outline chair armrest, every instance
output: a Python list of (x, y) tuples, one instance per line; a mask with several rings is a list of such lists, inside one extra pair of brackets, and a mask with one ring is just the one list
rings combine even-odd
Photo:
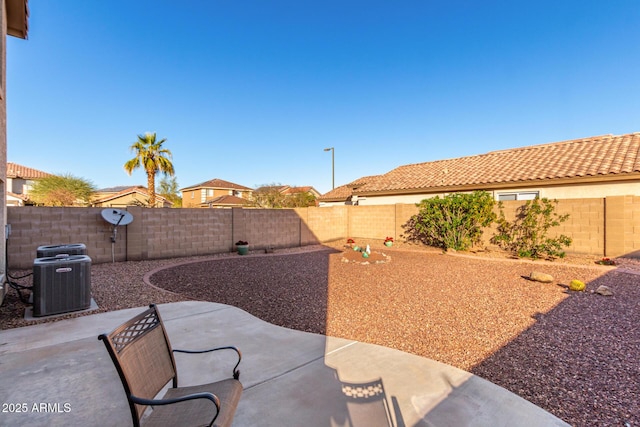
[(233, 346), (224, 346), (222, 347), (218, 347), (209, 349), (201, 350), (193, 350), (173, 349), (173, 352), (179, 353), (194, 354), (198, 354), (211, 352), (221, 350), (232, 350), (236, 352), (238, 356), (238, 360), (233, 370), (233, 378), (237, 380), (239, 379), (240, 373), (238, 367), (241, 361), (242, 356), (241, 351), (237, 348)]
[(216, 418), (220, 410), (220, 403), (219, 399), (215, 394), (207, 392), (200, 392), (174, 398), (168, 399), (151, 399), (141, 398), (134, 395), (130, 395), (130, 400), (137, 404), (150, 406), (165, 405), (172, 404), (185, 401), (197, 399), (207, 399), (213, 402), (216, 408)]

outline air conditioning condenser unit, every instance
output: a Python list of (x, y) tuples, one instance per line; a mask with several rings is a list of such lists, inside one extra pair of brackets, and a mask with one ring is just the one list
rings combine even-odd
[(77, 243), (75, 244), (67, 244), (49, 245), (39, 246), (37, 249), (37, 258), (50, 257), (65, 257), (73, 255), (87, 255), (86, 249), (86, 245), (81, 243)]
[(35, 259), (33, 267), (33, 316), (37, 317), (88, 309), (91, 304), (91, 259), (85, 255), (73, 255), (66, 257), (44, 257)]

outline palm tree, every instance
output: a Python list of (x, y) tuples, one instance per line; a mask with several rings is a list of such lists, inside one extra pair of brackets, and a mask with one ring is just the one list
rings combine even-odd
[(136, 157), (127, 161), (124, 165), (125, 170), (130, 176), (137, 167), (141, 167), (146, 171), (148, 182), (148, 189), (150, 196), (149, 203), (151, 207), (155, 207), (156, 200), (155, 185), (155, 176), (158, 172), (172, 176), (174, 175), (174, 168), (171, 161), (172, 155), (168, 149), (162, 148), (162, 144), (166, 141), (166, 137), (156, 142), (156, 133), (150, 133), (148, 132), (143, 135), (137, 135), (138, 140), (130, 146), (130, 150), (136, 153)]

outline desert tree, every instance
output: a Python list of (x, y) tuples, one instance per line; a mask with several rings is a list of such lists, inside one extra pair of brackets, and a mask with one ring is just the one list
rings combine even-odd
[(36, 180), (28, 194), (29, 200), (36, 205), (51, 206), (86, 206), (90, 204), (91, 195), (95, 192), (96, 188), (91, 181), (67, 173), (59, 175), (52, 175)]
[(176, 177), (170, 177), (164, 176), (161, 180), (159, 184), (159, 191), (158, 193), (168, 200), (173, 203), (173, 207), (182, 207), (182, 199), (179, 193), (179, 186)]

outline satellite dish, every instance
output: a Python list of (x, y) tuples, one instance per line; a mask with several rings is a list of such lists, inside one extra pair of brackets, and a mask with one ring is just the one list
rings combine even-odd
[(115, 258), (114, 245), (116, 241), (117, 234), (117, 230), (118, 226), (122, 225), (126, 225), (130, 224), (133, 220), (133, 216), (128, 211), (124, 210), (111, 208), (101, 210), (101, 215), (104, 220), (112, 225), (111, 245), (112, 249), (112, 262), (115, 262)]
[(128, 211), (119, 209), (108, 208), (101, 211), (101, 215), (104, 220), (115, 226), (124, 225), (130, 224), (133, 220), (133, 216)]

